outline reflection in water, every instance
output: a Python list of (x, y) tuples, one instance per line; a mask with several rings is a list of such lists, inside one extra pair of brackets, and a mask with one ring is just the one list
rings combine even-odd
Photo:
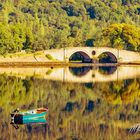
[(93, 112), (94, 108), (94, 101), (90, 100), (91, 101), (88, 101), (87, 105), (84, 111), (83, 110), (83, 115), (89, 115), (90, 112)]
[[(69, 69), (72, 74), (76, 76), (81, 76), (81, 77), (87, 74), (90, 70), (94, 70), (94, 68), (92, 67), (70, 67)], [(103, 74), (107, 75), (112, 74), (117, 70), (117, 66), (99, 66), (99, 71), (102, 75)]]
[[(63, 78), (67, 78), (72, 75), (68, 68), (62, 68), (54, 69), (46, 76), (46, 71), (50, 70), (50, 68), (32, 69), (19, 69), (15, 68), (7, 69), (0, 69), (1, 73), (0, 78), (0, 133), (0, 139), (4, 140), (11, 139), (37, 139), (41, 140), (46, 139), (54, 140), (67, 139), (79, 139), (77, 140), (85, 139), (89, 140), (96, 139), (94, 140), (103, 139), (113, 139), (117, 140), (123, 138), (124, 140), (133, 139), (138, 139), (140, 135), (129, 135), (127, 129), (140, 122), (140, 80), (139, 67), (125, 67), (118, 67), (118, 75), (119, 80), (110, 81), (111, 77), (112, 79), (116, 72), (116, 70), (113, 74), (109, 74), (109, 81), (106, 79), (108, 75), (101, 74), (98, 69), (91, 69), (83, 76), (76, 76), (70, 77), (75, 81), (80, 78), (82, 78), (80, 82), (75, 83), (71, 82), (63, 82), (63, 80), (55, 81), (53, 75), (57, 78), (60, 76), (61, 69), (63, 75), (64, 71), (68, 76)], [(14, 109), (18, 107), (23, 109), (38, 108), (43, 106), (48, 106), (49, 110), (49, 131), (45, 126), (36, 124), (37, 125), (22, 125), (19, 129), (18, 133), (9, 123), (9, 112)], [(85, 83), (87, 82), (81, 83), (84, 76), (88, 82), (90, 77), (97, 82)], [(104, 82), (100, 82), (101, 78), (107, 80)], [(19, 76), (23, 74), (24, 72), (24, 78)], [(90, 76), (94, 74), (94, 78)], [(52, 80), (47, 80), (50, 78)], [(32, 73), (36, 73), (33, 75)]]
[(73, 108), (77, 108), (78, 110), (79, 106), (77, 102), (71, 103), (73, 102), (68, 102), (65, 107), (64, 110), (64, 111), (71, 112), (75, 109)]
[(83, 76), (87, 74), (92, 68), (93, 67), (70, 67), (69, 69), (72, 74), (76, 76)]
[(124, 66), (114, 67), (116, 66), (108, 67), (107, 66), (101, 67), (95, 67), (87, 66), (85, 67), (59, 67), (61, 68), (55, 67), (54, 68), (48, 67), (39, 67), (41, 68), (33, 67), (24, 68), (18, 67), (12, 67), (5, 68), (1, 67), (0, 70), (0, 74), (6, 74), (6, 75), (19, 77), (23, 79), (24, 79), (27, 77), (34, 77), (36, 78), (49, 80), (56, 81), (70, 82), (81, 83), (103, 82), (107, 82), (112, 81), (127, 79), (132, 79), (140, 76), (140, 67), (138, 66)]
[(103, 74), (109, 74), (107, 75), (112, 74), (117, 70), (117, 67), (115, 66), (100, 66), (99, 68), (99, 72)]

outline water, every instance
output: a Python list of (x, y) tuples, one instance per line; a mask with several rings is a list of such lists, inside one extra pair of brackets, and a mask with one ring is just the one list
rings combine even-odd
[[(96, 140), (125, 139), (137, 139), (140, 137), (139, 133), (133, 134), (128, 133), (127, 129), (140, 122), (140, 66), (122, 66), (118, 67), (59, 67), (41, 67), (37, 68), (35, 67), (19, 68), (15, 67), (11, 68), (0, 68), (0, 132), (0, 140), (15, 139), (31, 139), (68, 140)], [(24, 109), (24, 110), (37, 108), (40, 107), (49, 107), (49, 126), (43, 124), (27, 125), (20, 126), (18, 130), (14, 129), (10, 123), (10, 113), (16, 108)]]

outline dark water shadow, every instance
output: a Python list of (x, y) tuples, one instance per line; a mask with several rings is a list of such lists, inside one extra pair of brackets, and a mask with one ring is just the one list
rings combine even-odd
[(115, 66), (101, 66), (99, 67), (99, 71), (101, 74), (108, 75), (113, 74), (117, 69), (117, 67)]
[(87, 74), (92, 68), (93, 67), (70, 67), (69, 69), (70, 71), (73, 75), (81, 77)]

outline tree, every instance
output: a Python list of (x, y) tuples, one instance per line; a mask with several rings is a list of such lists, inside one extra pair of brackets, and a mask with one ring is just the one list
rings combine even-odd
[(109, 43), (111, 47), (119, 48), (123, 48), (129, 50), (137, 51), (140, 45), (140, 35), (139, 37), (140, 32), (140, 28), (137, 27), (133, 25), (125, 24), (114, 24), (112, 25), (107, 28), (103, 30), (103, 35), (102, 35), (104, 39), (104, 40), (108, 40)]
[(8, 27), (6, 27), (6, 25), (1, 23), (0, 26), (0, 54), (4, 54), (5, 53), (13, 50), (14, 44), (11, 32), (10, 33), (10, 28)]
[(13, 25), (10, 26), (13, 39), (14, 45), (13, 46), (15, 51), (21, 51), (23, 47), (23, 45), (26, 40), (26, 32), (24, 24), (23, 24), (17, 23), (19, 24)]

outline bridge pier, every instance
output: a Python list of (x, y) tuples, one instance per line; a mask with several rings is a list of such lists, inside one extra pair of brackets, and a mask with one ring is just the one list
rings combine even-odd
[(99, 60), (97, 59), (91, 59), (91, 62), (95, 64), (99, 63)]

